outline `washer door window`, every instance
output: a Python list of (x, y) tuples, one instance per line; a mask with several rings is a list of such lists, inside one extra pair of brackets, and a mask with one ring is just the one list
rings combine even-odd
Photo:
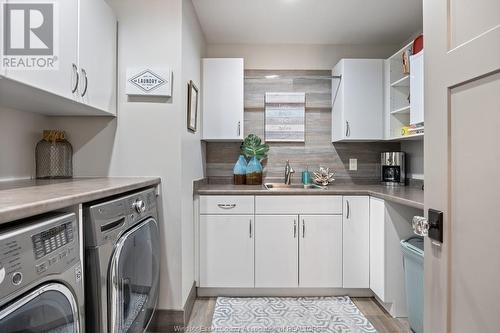
[(110, 277), (111, 284), (110, 291), (111, 317), (109, 321), (111, 333), (142, 332), (146, 329), (155, 308), (158, 296), (159, 272), (159, 231), (155, 219), (148, 219), (130, 230), (122, 236), (116, 245), (114, 254), (111, 262)]
[(8, 305), (4, 308), (0, 310), (0, 331), (3, 333), (16, 333), (20, 332), (41, 333), (79, 333), (79, 327), (76, 301), (70, 290), (62, 284), (52, 283), (43, 286), (35, 290), (24, 297)]

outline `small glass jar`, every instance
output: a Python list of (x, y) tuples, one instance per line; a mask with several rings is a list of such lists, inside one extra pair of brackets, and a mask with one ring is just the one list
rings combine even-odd
[(246, 178), (247, 162), (244, 156), (240, 155), (233, 169), (233, 181), (235, 185), (244, 185), (246, 182)]
[(45, 130), (43, 133), (43, 139), (37, 143), (35, 152), (36, 158), (36, 178), (45, 179), (70, 178), (72, 177), (73, 173), (72, 163), (73, 151), (71, 144), (65, 139), (65, 131), (49, 130)]
[(247, 166), (246, 175), (246, 184), (249, 185), (261, 185), (262, 183), (262, 178), (263, 168), (261, 163), (259, 159), (258, 160), (256, 156), (253, 156), (249, 162)]

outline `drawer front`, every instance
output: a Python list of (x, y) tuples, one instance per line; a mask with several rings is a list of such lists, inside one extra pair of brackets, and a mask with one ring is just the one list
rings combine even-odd
[(342, 196), (314, 195), (303, 196), (289, 195), (267, 196), (255, 196), (255, 202), (256, 214), (329, 214), (333, 215), (342, 214)]
[(254, 214), (254, 196), (200, 196), (200, 214)]

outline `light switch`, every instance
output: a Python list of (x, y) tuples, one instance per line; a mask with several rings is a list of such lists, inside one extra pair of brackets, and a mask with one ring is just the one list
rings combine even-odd
[(349, 170), (352, 171), (357, 171), (357, 160), (356, 158), (352, 158), (350, 159), (349, 160)]

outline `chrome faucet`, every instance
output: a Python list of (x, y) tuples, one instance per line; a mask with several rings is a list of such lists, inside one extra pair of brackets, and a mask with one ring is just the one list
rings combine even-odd
[(285, 170), (285, 184), (290, 185), (291, 183), (291, 179), (294, 172), (295, 174), (295, 170), (290, 166), (289, 160), (286, 161)]

